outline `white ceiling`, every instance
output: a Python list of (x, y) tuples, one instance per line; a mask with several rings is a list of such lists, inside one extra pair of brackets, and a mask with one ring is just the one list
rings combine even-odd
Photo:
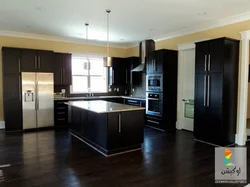
[[(20, 32), (36, 34), (69, 38), (80, 41), (85, 38), (85, 23), (89, 22), (89, 39), (101, 42), (106, 41), (106, 14), (105, 10), (108, 8), (112, 10), (110, 17), (110, 40), (114, 43), (119, 43), (125, 46), (140, 41), (151, 38), (158, 38), (164, 35), (195, 26), (236, 15), (250, 11), (250, 0), (122, 0), (39, 0), (0, 0), (0, 30)], [(45, 11), (37, 10), (45, 7)], [(206, 12), (205, 16), (198, 14)]]

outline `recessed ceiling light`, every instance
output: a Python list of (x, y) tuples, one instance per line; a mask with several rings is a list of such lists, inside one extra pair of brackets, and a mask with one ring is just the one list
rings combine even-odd
[(206, 15), (208, 13), (204, 12), (199, 12), (198, 15)]
[(120, 39), (120, 41), (124, 41), (126, 39)]
[(46, 9), (42, 7), (37, 7), (36, 9), (39, 11), (45, 11)]

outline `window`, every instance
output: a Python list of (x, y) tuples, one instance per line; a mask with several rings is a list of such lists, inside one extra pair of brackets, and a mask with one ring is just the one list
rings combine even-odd
[(84, 57), (74, 57), (73, 55), (72, 60), (72, 85), (71, 92), (74, 93), (98, 92), (107, 92), (107, 70), (108, 69), (103, 66), (103, 58), (99, 57), (90, 57), (89, 59), (89, 63), (88, 60)]

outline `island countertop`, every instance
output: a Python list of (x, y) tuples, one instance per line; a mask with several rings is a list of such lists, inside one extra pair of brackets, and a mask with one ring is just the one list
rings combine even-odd
[(97, 113), (106, 113), (117, 112), (134, 111), (138, 110), (142, 110), (146, 109), (142, 107), (133, 106), (122, 104), (115, 103), (101, 100), (97, 100), (93, 101), (71, 101), (64, 103), (70, 106), (77, 107), (86, 110), (91, 111)]

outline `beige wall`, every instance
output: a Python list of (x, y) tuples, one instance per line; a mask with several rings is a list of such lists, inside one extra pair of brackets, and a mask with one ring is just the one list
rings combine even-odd
[[(218, 27), (213, 29), (211, 29), (204, 31), (178, 37), (164, 40), (156, 42), (156, 49), (172, 49), (177, 50), (178, 48), (178, 44), (190, 42), (205, 39), (210, 39), (222, 37), (228, 37), (238, 39), (240, 39), (240, 35), (239, 32), (250, 29), (250, 20), (242, 22), (241, 22), (234, 24), (227, 25), (222, 27)], [(134, 47), (129, 49), (128, 50), (128, 56), (138, 56), (139, 52), (139, 48), (138, 47)]]
[[(97, 54), (106, 54), (106, 47), (100, 46), (92, 46), (90, 45), (86, 48), (86, 45), (82, 44), (77, 44), (62, 42), (48, 41), (44, 40), (30, 39), (11, 37), (0, 36), (0, 50), (2, 46), (13, 47), (28, 48), (35, 49), (52, 50), (58, 52), (67, 52), (82, 53), (86, 52), (86, 49), (88, 53)], [(3, 114), (3, 100), (2, 81), (2, 60), (1, 51), (0, 53), (0, 121), (4, 121)], [(114, 57), (126, 57), (127, 55), (127, 49), (117, 48), (110, 48), (110, 55)]]

